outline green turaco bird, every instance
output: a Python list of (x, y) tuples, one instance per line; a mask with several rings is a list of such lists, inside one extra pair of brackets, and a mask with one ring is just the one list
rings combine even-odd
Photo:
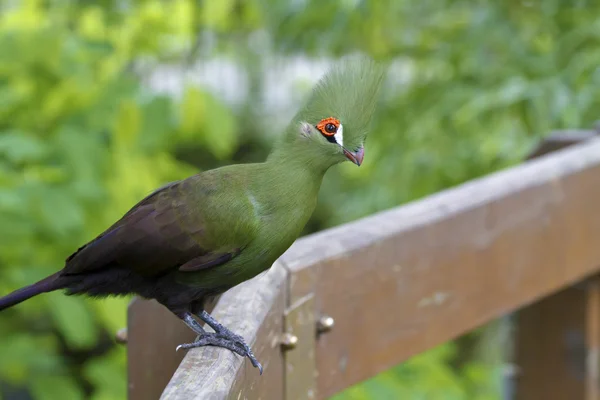
[[(63, 269), (36, 283), (16, 291), (0, 299), (0, 311), (41, 293), (65, 289), (67, 294), (85, 294), (96, 297), (133, 294), (158, 301), (185, 322), (198, 336), (197, 341), (178, 347), (186, 349), (208, 345), (223, 347), (249, 359), (262, 372), (262, 368), (243, 338), (233, 333), (213, 319), (204, 309), (205, 302), (266, 270), (297, 239), (315, 208), (318, 192), (325, 172), (332, 166), (348, 159), (360, 167), (364, 154), (363, 146), (384, 72), (368, 59), (354, 58), (341, 61), (317, 84), (304, 107), (295, 116), (264, 163), (232, 165), (202, 172), (183, 180), (167, 184), (144, 198), (108, 229), (68, 257)], [(204, 322), (215, 331), (206, 332), (195, 316)]]

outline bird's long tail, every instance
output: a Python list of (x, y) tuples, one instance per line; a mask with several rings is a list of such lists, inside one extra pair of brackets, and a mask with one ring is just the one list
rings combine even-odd
[(48, 292), (64, 288), (64, 283), (59, 278), (60, 271), (33, 284), (17, 290), (5, 296), (0, 298), (0, 311), (13, 306), (39, 294)]

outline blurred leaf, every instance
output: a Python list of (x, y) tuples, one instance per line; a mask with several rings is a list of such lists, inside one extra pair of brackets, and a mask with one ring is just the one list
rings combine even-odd
[(118, 298), (113, 297), (99, 300), (91, 300), (89, 306), (94, 308), (97, 312), (98, 317), (109, 332), (115, 332), (127, 325), (127, 308), (131, 299), (125, 298)]
[(102, 8), (93, 6), (83, 10), (82, 14), (79, 20), (79, 30), (83, 36), (89, 39), (104, 40), (106, 37), (106, 27), (104, 23), (104, 12)]
[(84, 348), (91, 347), (95, 342), (97, 335), (93, 318), (90, 312), (85, 306), (81, 298), (70, 296), (66, 296), (61, 293), (53, 293), (46, 296), (52, 305), (49, 311), (57, 325), (57, 327), (64, 336), (69, 346), (76, 348)]
[(117, 351), (113, 351), (106, 356), (88, 364), (84, 372), (84, 374), (91, 383), (98, 389), (91, 398), (94, 400), (111, 400), (120, 397), (126, 390), (127, 384), (126, 375), (120, 372), (120, 370), (114, 368), (115, 365), (122, 364), (122, 358), (118, 354), (126, 351), (124, 347), (119, 347)]
[(232, 13), (233, 9), (236, 4), (235, 0), (222, 0), (217, 2), (208, 0), (203, 1), (202, 16), (204, 24), (209, 28), (226, 29), (229, 25), (231, 21), (230, 17)]
[(0, 157), (6, 157), (11, 162), (18, 164), (24, 162), (28, 162), (40, 160), (47, 152), (47, 148), (43, 142), (32, 136), (28, 136), (19, 131), (10, 131), (8, 132), (0, 132)]
[(230, 157), (237, 143), (236, 131), (237, 127), (233, 116), (227, 107), (225, 107), (219, 102), (211, 96), (207, 96), (205, 106), (207, 116), (204, 134), (204, 141), (207, 147), (219, 158), (223, 158)]
[(115, 142), (119, 145), (129, 148), (133, 146), (136, 142), (137, 136), (139, 134), (141, 122), (141, 117), (139, 108), (136, 103), (131, 100), (122, 100), (119, 109), (116, 119), (114, 128)]
[(55, 190), (48, 188), (40, 189), (34, 191), (30, 205), (30, 210), (36, 213), (42, 223), (52, 229), (48, 234), (59, 235), (65, 235), (70, 231), (77, 229), (83, 224), (83, 212), (79, 204), (73, 199), (65, 195), (63, 191)]
[(159, 152), (163, 150), (169, 149), (173, 141), (171, 137), (172, 133), (174, 117), (172, 114), (172, 104), (169, 98), (163, 97), (155, 97), (142, 108), (143, 116), (142, 121), (143, 125), (142, 129), (143, 135), (140, 139), (139, 145), (149, 152)]
[(206, 114), (205, 99), (204, 93), (197, 88), (190, 86), (185, 89), (184, 96), (181, 105), (181, 130), (187, 137), (197, 135), (202, 130), (204, 118)]
[(33, 376), (31, 379), (31, 390), (36, 399), (43, 400), (67, 399), (72, 400), (83, 399), (83, 394), (73, 379), (68, 376)]
[(5, 336), (0, 343), (0, 351), (3, 356), (0, 359), (0, 371), (5, 379), (14, 383), (26, 382), (31, 377), (32, 371), (41, 376), (43, 372), (56, 371), (61, 371), (60, 359), (57, 357), (40, 357), (40, 354), (44, 354), (54, 346), (54, 340), (49, 337), (37, 337), (26, 332), (21, 332)]

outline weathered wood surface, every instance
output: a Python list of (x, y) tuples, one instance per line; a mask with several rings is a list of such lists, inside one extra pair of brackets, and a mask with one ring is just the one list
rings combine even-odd
[[(248, 339), (265, 365), (265, 374), (261, 377), (238, 357), (225, 350), (208, 348), (193, 350), (188, 354), (163, 395), (164, 399), (205, 398), (280, 399), (293, 382), (299, 398), (325, 398), (349, 386), (374, 375), (412, 356), (458, 336), (497, 317), (520, 308), (571, 285), (598, 271), (600, 262), (600, 140), (592, 139), (586, 143), (468, 183), (416, 202), (301, 239), (280, 260), (288, 275), (278, 265), (274, 273), (239, 287), (225, 294), (215, 310), (215, 316), (230, 328)], [(323, 313), (336, 319), (333, 330), (318, 337), (315, 342), (316, 372), (313, 379), (306, 375), (306, 363), (294, 368), (302, 357), (288, 356), (288, 371), (284, 373), (284, 361), (276, 339), (283, 331), (283, 320), (299, 301), (314, 306), (311, 325)], [(310, 331), (303, 320), (298, 333), (300, 342)], [(301, 371), (301, 383), (293, 381), (295, 371)], [(288, 321), (288, 330), (295, 325)]]
[(136, 298), (131, 303), (128, 310), (128, 341), (127, 346), (128, 368), (128, 400), (154, 400), (159, 398), (162, 392), (183, 359), (184, 352), (175, 352), (176, 345), (194, 340), (194, 334), (182, 322), (163, 306), (154, 301), (149, 301)]
[(600, 400), (599, 352), (600, 346), (600, 279), (596, 276), (592, 278), (547, 297), (519, 311), (517, 317), (516, 361), (517, 365), (515, 400), (543, 399), (548, 400), (578, 399), (587, 400)]
[(212, 315), (220, 322), (245, 338), (264, 367), (263, 376), (249, 362), (228, 350), (214, 347), (207, 347), (190, 350), (162, 395), (161, 400), (181, 399), (192, 400), (248, 399), (279, 400), (284, 398), (284, 365), (283, 356), (280, 350), (280, 341), (283, 330), (283, 315), (285, 304), (285, 287), (286, 271), (276, 263), (267, 273), (238, 286), (222, 295)]
[[(596, 301), (590, 301), (590, 297), (595, 291), (586, 292), (586, 284), (579, 284), (560, 291), (542, 299), (518, 311), (515, 320), (516, 326), (514, 339), (516, 368), (514, 376), (515, 400), (540, 399), (550, 400), (575, 399), (599, 400), (593, 393), (594, 385), (589, 384), (593, 372), (586, 363), (588, 351), (586, 344), (589, 340), (590, 319), (593, 315), (592, 308), (596, 305)], [(567, 131), (555, 133), (540, 144), (529, 157), (534, 158), (589, 139), (597, 135), (596, 131)]]
[(585, 342), (586, 348), (585, 356), (586, 376), (585, 382), (586, 400), (600, 400), (600, 310), (600, 276), (596, 276), (587, 282), (586, 289), (587, 289), (586, 298), (586, 338)]
[(517, 317), (516, 363), (517, 367), (515, 400), (543, 399), (548, 400), (561, 400), (568, 399), (585, 400), (586, 366), (585, 320), (586, 314), (586, 292), (583, 286), (568, 288), (543, 299), (531, 306), (519, 311)]
[(405, 206), (375, 215), (299, 240), (281, 259), (292, 275), (289, 279), (301, 281), (315, 296), (315, 316), (325, 312), (336, 320), (336, 327), (317, 341), (317, 398), (324, 398), (390, 367), (412, 356), (458, 336), (484, 323), (569, 285), (596, 271), (600, 262), (600, 140), (595, 139), (586, 143), (468, 183)]

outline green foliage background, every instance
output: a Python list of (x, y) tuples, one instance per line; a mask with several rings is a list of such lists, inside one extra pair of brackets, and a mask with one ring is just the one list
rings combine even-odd
[[(470, 0), (221, 0), (217, 1), (167, 0), (124, 1), (16, 0), (0, 3), (0, 293), (4, 294), (54, 272), (74, 249), (100, 232), (149, 191), (163, 183), (226, 163), (258, 160), (265, 156), (280, 125), (257, 107), (263, 97), (264, 74), (272, 60), (293, 57), (330, 59), (359, 50), (394, 66), (367, 144), (366, 163), (360, 169), (344, 164), (328, 174), (321, 194), (320, 205), (306, 232), (322, 229), (409, 201), (519, 162), (532, 144), (551, 129), (591, 127), (600, 105), (600, 2), (589, 0), (500, 1)], [(41, 296), (0, 314), (0, 398), (65, 399), (116, 399), (126, 397), (125, 350), (112, 342), (114, 332), (125, 325), (126, 299), (94, 301), (55, 293)], [(408, 399), (499, 399), (500, 357), (483, 350), (468, 363), (457, 363), (457, 344), (446, 344), (338, 395), (337, 399), (399, 398)], [(185, 67), (190, 61), (222, 57), (236, 64), (247, 77), (249, 88), (241, 105), (232, 106), (203, 86), (187, 84), (182, 96), (167, 96), (151, 91), (144, 83), (152, 70), (163, 63)], [(292, 98), (301, 99), (309, 85), (299, 81)]]

